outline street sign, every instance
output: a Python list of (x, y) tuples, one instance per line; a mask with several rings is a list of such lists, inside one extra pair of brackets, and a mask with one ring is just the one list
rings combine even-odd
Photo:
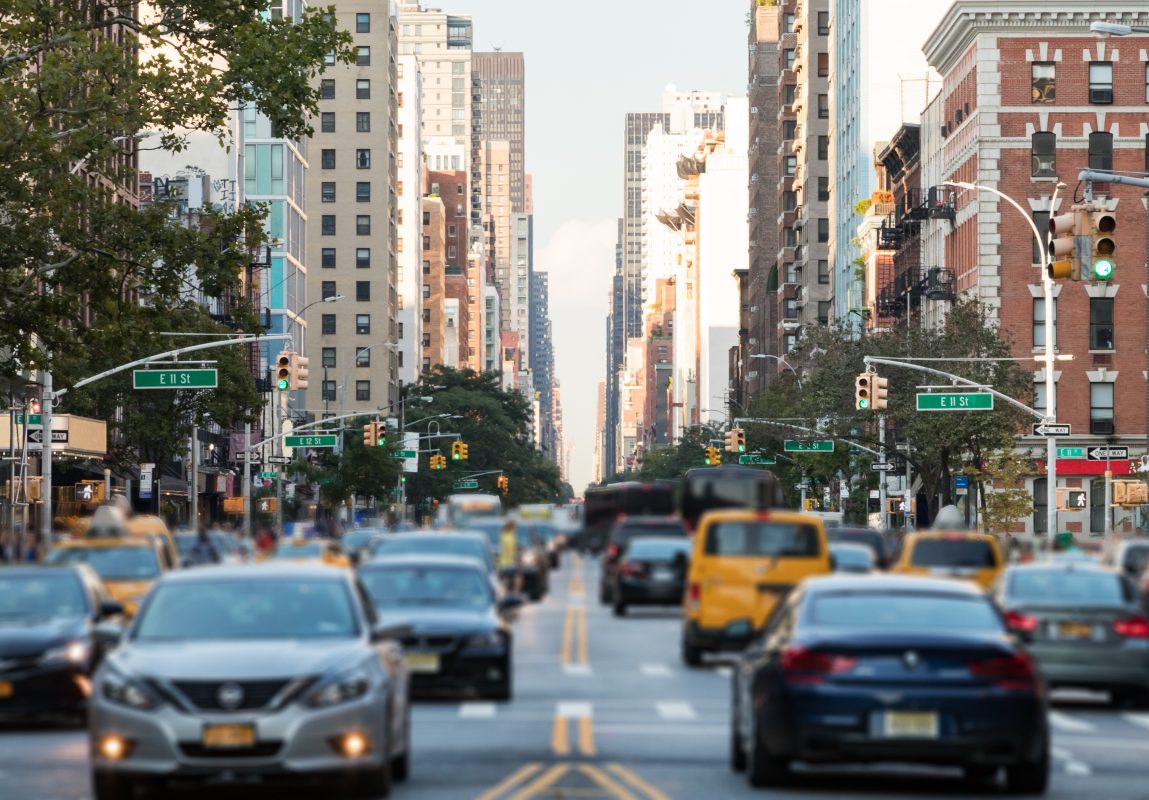
[(278, 473), (275, 471), (263, 471), (259, 473), (259, 477), (263, 479), (272, 479), (276, 478)]
[(954, 477), (954, 486), (958, 489), (968, 489), (970, 484), (970, 479), (968, 475), (960, 475)]
[(478, 489), (478, 480), (461, 480), (454, 483), (454, 489)]
[(392, 456), (397, 459), (413, 459), (418, 457), (418, 450), (398, 450)]
[(267, 457), (267, 462), (271, 464), (286, 464), (290, 463), (290, 459), (285, 456), (276, 456), (272, 455)]
[(994, 397), (991, 393), (979, 392), (954, 392), (952, 393), (917, 393), (916, 397), (917, 401), (916, 410), (921, 411), (953, 411), (994, 410)]
[(1057, 437), (1062, 437), (1071, 435), (1071, 425), (1067, 423), (1043, 423), (1034, 423), (1032, 426), (1032, 432), (1034, 436)]
[(784, 440), (784, 452), (833, 452), (834, 448), (834, 444), (833, 440), (818, 440), (808, 441)]
[(895, 466), (893, 463), (885, 462), (875, 462), (870, 465), (871, 471), (880, 472), (891, 472), (895, 470)]
[[(39, 414), (28, 415), (28, 424), (32, 426), (42, 425), (42, 416)], [(25, 425), (25, 415), (19, 412), (14, 415), (14, 425)]]
[[(44, 432), (42, 427), (37, 429), (29, 429), (27, 433), (27, 438), (29, 442), (37, 444), (42, 444), (44, 440)], [(67, 443), (69, 440), (69, 431), (65, 430), (53, 430), (51, 433), (51, 441), (54, 443)]]
[(335, 448), (337, 441), (337, 436), (333, 435), (295, 435), (284, 437), (284, 443), (285, 447)]
[(194, 389), (217, 388), (218, 384), (218, 370), (214, 368), (190, 368), (180, 369), (133, 370), (133, 389)]
[(1095, 447), (1088, 449), (1087, 456), (1088, 460), (1095, 460), (1099, 461), (1112, 460), (1125, 460), (1129, 458), (1128, 447)]
[(1081, 459), (1085, 457), (1085, 447), (1059, 447), (1057, 450), (1057, 458), (1062, 459)]
[(758, 454), (744, 454), (739, 456), (739, 464), (762, 465), (772, 465), (776, 464), (776, 459), (766, 456)]

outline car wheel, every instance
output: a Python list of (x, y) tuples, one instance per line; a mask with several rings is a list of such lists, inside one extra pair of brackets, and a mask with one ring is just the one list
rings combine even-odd
[(754, 787), (760, 787), (781, 786), (787, 783), (790, 775), (790, 763), (787, 759), (773, 756), (764, 743), (758, 729), (758, 721), (756, 715), (752, 724), (751, 734), (752, 738), (748, 750), (746, 770), (749, 784)]
[(616, 600), (613, 605), (613, 613), (615, 617), (624, 617), (627, 613), (627, 607), (625, 603), (620, 600)]
[(107, 772), (94, 772), (92, 776), (93, 794), (94, 800), (132, 800), (136, 797), (135, 783), (131, 778), (119, 774)]
[(410, 764), (411, 743), (410, 730), (410, 712), (408, 708), (404, 725), (403, 739), (404, 749), (400, 755), (393, 756), (391, 760), (390, 771), (392, 781), (399, 783), (404, 782), (409, 778)]
[(688, 666), (693, 667), (698, 667), (702, 665), (702, 651), (699, 647), (692, 645), (684, 639), (681, 648), (683, 662)]
[(513, 694), (513, 680), (512, 661), (509, 656), (504, 663), (504, 679), (502, 683), (489, 694), (490, 698), (496, 701), (511, 701)]
[(1047, 789), (1050, 767), (1048, 741), (1043, 748), (1041, 757), (1035, 762), (1024, 761), (1006, 768), (1006, 781), (1008, 790), (1013, 794), (1044, 795)]
[(357, 777), (354, 796), (362, 798), (385, 798), (389, 796), (392, 784), (391, 759), (385, 759), (384, 765), (377, 769), (360, 773)]
[(738, 772), (744, 772), (747, 768), (747, 757), (742, 737), (738, 729), (737, 720), (737, 711), (731, 714), (730, 737), (730, 765), (733, 771)]

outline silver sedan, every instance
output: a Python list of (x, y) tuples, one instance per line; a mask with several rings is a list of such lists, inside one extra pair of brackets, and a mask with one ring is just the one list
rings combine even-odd
[(392, 781), (406, 779), (410, 741), (407, 675), (396, 639), (405, 632), (377, 627), (375, 611), (352, 573), (325, 566), (266, 565), (259, 567), (213, 567), (169, 574), (156, 585), (128, 631), (102, 630), (103, 637), (119, 642), (95, 676), (90, 718), (90, 736), (95, 800), (133, 798), (136, 786), (237, 781), (282, 782), (321, 785), (320, 796), (329, 796), (333, 790), (359, 796), (386, 796)]

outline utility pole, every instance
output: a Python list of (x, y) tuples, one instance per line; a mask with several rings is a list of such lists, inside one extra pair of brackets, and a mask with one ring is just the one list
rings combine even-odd
[(243, 537), (250, 539), (252, 535), (251, 480), (250, 462), (251, 456), (250, 444), (251, 434), (251, 424), (248, 420), (244, 426), (243, 475), (242, 497), (243, 501)]
[[(888, 529), (889, 525), (887, 503), (887, 473), (883, 470), (879, 475), (879, 494), (880, 526), (883, 530)], [(881, 463), (886, 463), (886, 415), (882, 414), (878, 416), (879, 432), (879, 459)]]
[(199, 488), (198, 481), (199, 459), (199, 445), (198, 428), (193, 422), (191, 440), (189, 492), (190, 496), (190, 526), (193, 531), (198, 531), (199, 525)]

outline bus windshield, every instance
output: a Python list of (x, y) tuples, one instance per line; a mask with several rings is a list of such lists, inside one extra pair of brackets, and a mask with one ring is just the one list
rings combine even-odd
[(716, 469), (695, 469), (688, 471), (682, 480), (679, 504), (682, 517), (691, 529), (695, 529), (701, 516), (706, 512), (717, 509), (765, 509), (783, 506), (780, 486), (774, 474), (767, 471), (736, 467)]

